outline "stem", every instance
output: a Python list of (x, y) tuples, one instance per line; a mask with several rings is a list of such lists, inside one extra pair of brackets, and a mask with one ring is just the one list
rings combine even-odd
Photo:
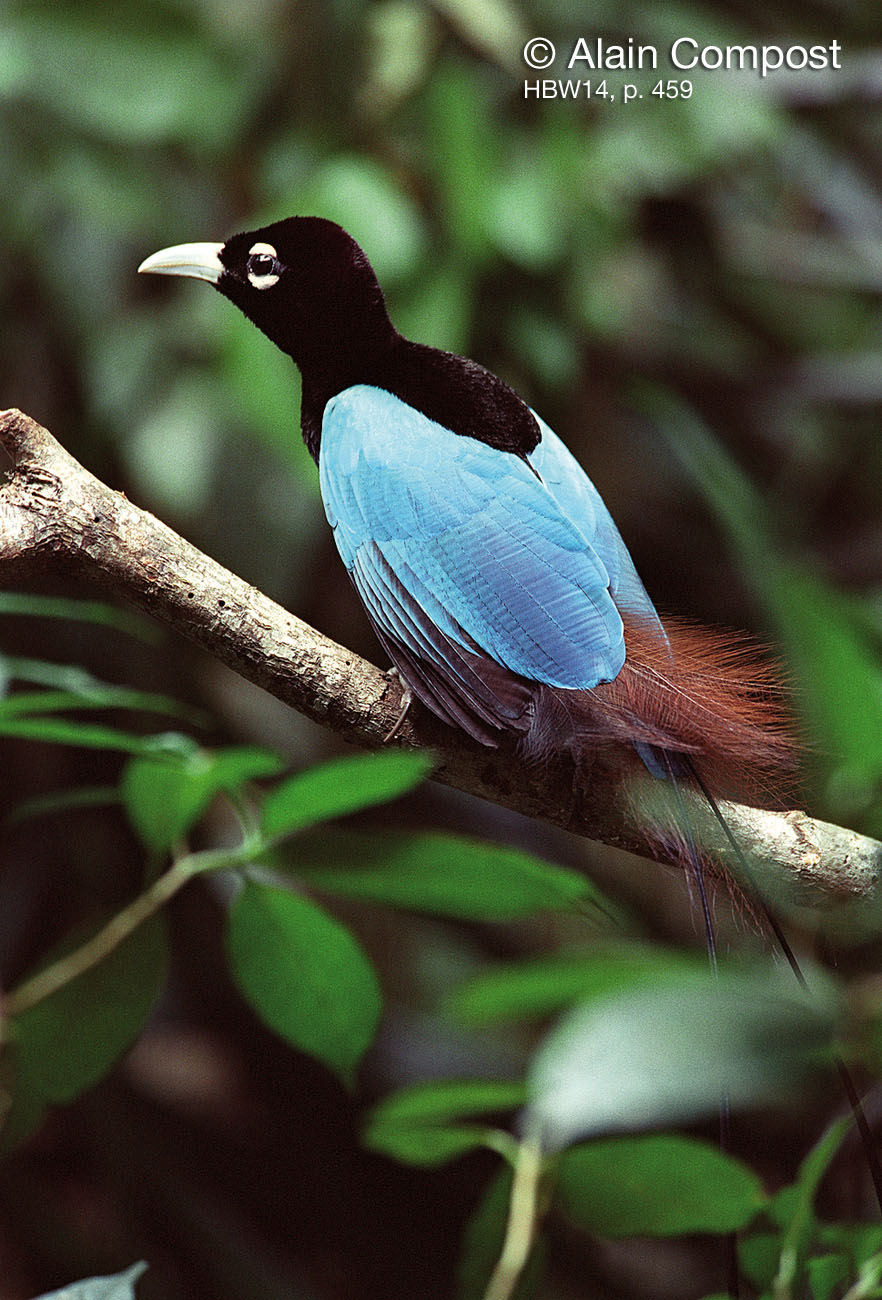
[(96, 965), (120, 945), (136, 928), (160, 909), (194, 874), (192, 859), (189, 855), (180, 859), (146, 891), (138, 896), (83, 945), (45, 968), (10, 992), (5, 999), (4, 1013), (11, 1018), (29, 1009)]
[(858, 1280), (843, 1294), (843, 1300), (867, 1300), (880, 1295), (878, 1284), (882, 1275), (882, 1255), (876, 1254), (864, 1262), (860, 1269)]
[(539, 1184), (542, 1171), (542, 1156), (537, 1138), (528, 1136), (520, 1143), (513, 1178), (505, 1237), (501, 1253), (482, 1300), (511, 1300), (529, 1256), (535, 1233)]
[(161, 909), (180, 888), (197, 874), (245, 864), (254, 856), (256, 844), (252, 840), (233, 850), (208, 851), (182, 856), (146, 890), (119, 912), (87, 942), (37, 973), (6, 996), (3, 1007), (4, 1019), (9, 1019), (31, 1008), (98, 964), (132, 934), (137, 927)]

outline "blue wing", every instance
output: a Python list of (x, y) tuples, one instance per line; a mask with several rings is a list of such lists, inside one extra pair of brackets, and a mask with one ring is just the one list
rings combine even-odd
[(596, 490), (554, 434), (539, 422), (543, 437), (528, 466), (521, 458), (449, 431), (384, 390), (359, 384), (331, 399), (324, 412), (319, 469), (323, 501), (341, 555), (382, 641), (413, 687), (435, 711), (477, 733), (467, 720), (526, 729), (534, 683), (581, 690), (615, 678), (626, 657), (617, 597), (654, 613), (619, 535)]
[(583, 532), (587, 546), (591, 546), (604, 562), (610, 577), (610, 591), (618, 609), (654, 626), (664, 636), (662, 625), (654, 605), (647, 593), (625, 544), (601, 496), (582, 467), (562, 441), (534, 412), (542, 434), (539, 444), (529, 459), (565, 515)]

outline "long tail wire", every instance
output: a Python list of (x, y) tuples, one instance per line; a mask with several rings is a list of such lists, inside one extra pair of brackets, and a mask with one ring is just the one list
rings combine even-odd
[[(684, 762), (712, 812), (732, 850), (752, 898), (758, 903), (768, 926), (802, 989), (808, 991), (807, 980), (776, 916), (757, 885), (745, 853), (737, 840), (711, 791), (691, 760), (685, 757)], [(860, 1096), (851, 1073), (842, 1058), (836, 1053), (834, 1061), (861, 1140), (879, 1208), (882, 1214), (882, 1164), (876, 1151), (873, 1137)], [(677, 789), (675, 780), (676, 797), (679, 809), (683, 807), (682, 793)], [(707, 925), (707, 906), (702, 887), (702, 900)]]
[[(706, 951), (709, 965), (715, 978), (718, 972), (716, 935), (705, 880), (705, 874), (679, 780), (670, 757), (667, 753), (662, 752), (661, 756), (674, 793), (679, 825), (686, 847), (690, 873), (699, 898), (704, 927)], [(736, 1234), (730, 1232), (726, 1237), (726, 1271), (727, 1293), (731, 1300), (738, 1300), (740, 1293), (740, 1277)], [(719, 1109), (719, 1148), (726, 1154), (731, 1148), (731, 1105), (728, 1091), (720, 1096)]]

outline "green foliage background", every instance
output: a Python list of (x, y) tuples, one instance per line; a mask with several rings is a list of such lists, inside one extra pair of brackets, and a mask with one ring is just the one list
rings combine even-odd
[[(803, 800), (825, 817), (882, 835), (882, 531), (882, 124), (877, 89), (882, 26), (875, 3), (679, 3), (421, 0), (157, 0), (144, 4), (8, 0), (0, 15), (0, 402), (32, 413), (97, 474), (330, 635), (376, 660), (379, 654), (335, 555), (297, 427), (298, 377), (285, 358), (205, 286), (137, 279), (136, 265), (159, 246), (226, 235), (298, 211), (340, 220), (367, 249), (404, 333), (478, 358), (512, 383), (570, 443), (602, 491), (660, 608), (755, 631), (782, 649), (809, 744)], [(355, 1104), (322, 1069), (256, 1026), (224, 973), (221, 894), (200, 883), (170, 907), (171, 979), (154, 1028), (122, 1071), (59, 1116), (8, 1163), (0, 1189), (0, 1295), (9, 1300), (151, 1257), (139, 1295), (177, 1297), (451, 1296), (461, 1233), (494, 1167), (485, 1154), (430, 1172), (396, 1166), (358, 1148)], [(119, 753), (21, 737), (8, 718), (3, 743), (4, 809), (45, 813), (6, 823), (0, 855), (0, 955), (5, 985), (14, 984), (77, 926), (113, 911), (142, 887), (146, 856), (166, 850), (162, 830), (135, 837), (116, 807)], [(449, 990), (493, 959), (523, 959), (591, 942), (584, 915), (457, 924), (421, 913), (401, 921), (350, 898), (336, 909), (378, 965), (388, 1000), (384, 1031), (362, 1075), (362, 1101), (437, 1075), (511, 1073), (532, 1037), (456, 1028), (439, 1011)], [(62, 670), (39, 683), (35, 662), (82, 666), (97, 681), (144, 692), (142, 700), (90, 697), (93, 709), (157, 710), (159, 696), (184, 700), (200, 743), (268, 746), (300, 769), (339, 750), (328, 737), (166, 633), (137, 635), (7, 602), (0, 617), (9, 680), (65, 689)], [(545, 34), (563, 51), (581, 34), (665, 45), (684, 33), (708, 43), (794, 39), (844, 45), (843, 70), (795, 78), (690, 73), (691, 98), (653, 99), (651, 73), (607, 74), (608, 84), (640, 83), (640, 103), (524, 99), (523, 42)], [(551, 1297), (577, 1278), (583, 1295), (704, 1295), (715, 1277), (703, 1245), (603, 1246), (562, 1233), (552, 1253)], [(429, 786), (362, 827), (472, 832), (583, 867), (584, 846)], [(641, 935), (690, 946), (697, 941), (682, 881), (594, 852), (589, 866)], [(821, 1127), (825, 1104), (812, 1095), (788, 1115), (760, 1116), (735, 1135), (773, 1188), (788, 1180)], [(877, 947), (866, 941), (840, 950), (839, 969), (856, 978), (876, 970)], [(96, 597), (64, 576), (48, 574), (39, 595)], [(724, 944), (757, 946), (752, 924), (731, 926), (720, 900)], [(45, 814), (61, 790), (91, 791), (78, 809)], [(838, 1214), (853, 1213), (843, 1175), (829, 1193)], [(229, 827), (218, 812), (209, 837), (222, 840)]]

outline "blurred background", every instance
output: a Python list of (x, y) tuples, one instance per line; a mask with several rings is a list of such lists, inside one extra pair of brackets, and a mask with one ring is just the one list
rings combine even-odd
[[(298, 212), (327, 216), (347, 226), (373, 261), (398, 328), (413, 338), (474, 357), (508, 380), (568, 442), (601, 490), (660, 609), (755, 632), (785, 658), (809, 752), (800, 801), (825, 818), (882, 834), (882, 438), (882, 22), (873, 0), (643, 4), (525, 0), (154, 0), (151, 4), (6, 0), (0, 18), (0, 401), (37, 417), (90, 470), (331, 637), (383, 662), (336, 556), (299, 431), (299, 380), (290, 362), (206, 286), (136, 276), (139, 261), (167, 244), (214, 239)], [(169, 985), (149, 1033), (108, 1081), (48, 1122), (6, 1165), (0, 1184), (0, 1300), (15, 1300), (147, 1257), (144, 1300), (451, 1297), (461, 1234), (494, 1162), (476, 1155), (434, 1172), (402, 1168), (358, 1148), (358, 1106), (409, 1080), (483, 1069), (518, 1046), (464, 1037), (437, 1015), (443, 992), (489, 959), (554, 950), (580, 934), (578, 920), (494, 928), (346, 912), (380, 967), (391, 1006), (357, 1104), (315, 1063), (294, 1054), (259, 1026), (228, 985), (220, 951), (220, 900), (193, 886), (169, 908), (173, 945)], [(118, 755), (4, 739), (0, 857), (0, 970), (9, 985), (94, 906), (118, 906), (137, 889), (145, 868), (118, 808), (96, 807), (15, 822), (22, 800), (116, 781)], [(103, 680), (163, 691), (199, 709), (201, 742), (259, 741), (301, 768), (345, 747), (165, 630), (142, 633), (0, 605), (0, 643), (6, 655), (83, 666)], [(674, 74), (692, 88), (665, 99), (649, 93), (670, 71), (606, 73), (609, 88), (638, 83), (641, 102), (525, 98), (525, 79), (596, 76), (587, 69), (533, 73), (520, 58), (527, 38), (547, 35), (564, 51), (580, 35), (666, 46), (683, 34), (704, 43), (842, 43), (842, 69), (760, 77), (721, 71)], [(702, 943), (678, 874), (614, 855), (431, 785), (390, 812), (398, 825), (443, 826), (515, 843), (590, 871), (630, 914), (635, 931), (666, 942)], [(604, 1245), (561, 1233), (553, 1244), (548, 1297), (701, 1295), (709, 1286), (704, 1243)], [(757, 1119), (736, 1136), (772, 1184), (787, 1177), (822, 1121), (816, 1105)], [(51, 572), (28, 593), (93, 599), (101, 594)], [(876, 948), (850, 943), (835, 958), (847, 973), (873, 972)], [(725, 900), (718, 908), (726, 945), (756, 944), (751, 922), (727, 920)]]

